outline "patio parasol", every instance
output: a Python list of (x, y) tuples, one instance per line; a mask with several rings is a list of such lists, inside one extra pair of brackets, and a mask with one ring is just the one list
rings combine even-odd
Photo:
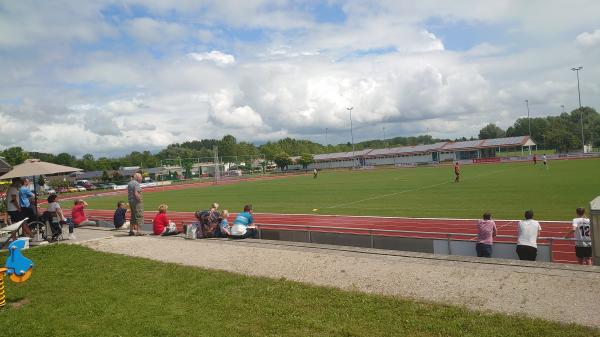
[(37, 181), (36, 176), (43, 175), (49, 175), (53, 174), (74, 172), (78, 171), (82, 171), (82, 169), (45, 162), (38, 159), (27, 159), (24, 163), (14, 166), (12, 170), (1, 176), (0, 179), (8, 179), (16, 177), (33, 177), (35, 200), (35, 209), (37, 212)]

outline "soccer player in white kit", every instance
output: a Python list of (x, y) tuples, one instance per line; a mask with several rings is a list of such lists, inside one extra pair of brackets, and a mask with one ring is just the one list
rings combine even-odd
[(574, 232), (575, 241), (575, 252), (580, 264), (585, 265), (592, 265), (592, 249), (590, 220), (585, 216), (585, 209), (580, 207), (576, 209), (576, 212), (578, 217), (573, 219), (572, 228), (569, 233)]

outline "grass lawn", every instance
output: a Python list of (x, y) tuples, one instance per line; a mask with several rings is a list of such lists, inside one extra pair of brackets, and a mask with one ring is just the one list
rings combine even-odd
[[(510, 163), (462, 166), (461, 183), (454, 183), (452, 167), (393, 168), (355, 171), (321, 171), (317, 179), (313, 179), (312, 174), (265, 181), (242, 182), (237, 184), (150, 193), (144, 193), (145, 210), (153, 210), (161, 203), (167, 203), (170, 210), (189, 211), (208, 208), (214, 200), (231, 211), (240, 211), (245, 203), (253, 203), (256, 212), (289, 213), (311, 213), (314, 208), (321, 214), (375, 215), (384, 216), (478, 218), (486, 210), (490, 210), (495, 218), (520, 219), (525, 209), (534, 209), (536, 219), (555, 220), (568, 220), (573, 218), (575, 207), (587, 207), (592, 199), (600, 194), (600, 159), (550, 161), (548, 171), (539, 163), (536, 167), (531, 163)], [(88, 199), (91, 208), (113, 210), (118, 200), (127, 200), (125, 196)]]
[(460, 308), (430, 304), (305, 285), (295, 282), (243, 276), (99, 252), (75, 245), (54, 245), (25, 251), (25, 255), (33, 260), (36, 266), (30, 280), (22, 284), (7, 283), (7, 307), (0, 312), (0, 322), (7, 336), (301, 336), (546, 336), (600, 336), (600, 331), (573, 325), (563, 325), (536, 319), (472, 312)]

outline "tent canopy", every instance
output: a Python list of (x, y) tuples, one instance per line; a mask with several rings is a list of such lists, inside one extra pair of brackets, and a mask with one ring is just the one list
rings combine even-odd
[(24, 163), (14, 166), (12, 170), (5, 174), (0, 177), (0, 179), (8, 179), (16, 177), (24, 177), (51, 174), (65, 173), (78, 171), (82, 171), (81, 169), (72, 167), (55, 164), (42, 161), (38, 159), (27, 159)]

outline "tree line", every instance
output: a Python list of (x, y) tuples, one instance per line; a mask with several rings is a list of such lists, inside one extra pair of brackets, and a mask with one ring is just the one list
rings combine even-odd
[[(324, 145), (306, 140), (287, 138), (259, 145), (237, 140), (233, 135), (227, 135), (220, 139), (203, 139), (171, 144), (157, 153), (134, 151), (124, 156), (111, 158), (107, 157), (96, 158), (91, 154), (85, 154), (80, 159), (68, 153), (56, 154), (36, 152), (28, 152), (20, 147), (11, 147), (0, 152), (0, 156), (4, 157), (10, 165), (16, 165), (31, 157), (62, 165), (78, 167), (86, 171), (106, 170), (117, 170), (122, 167), (139, 166), (143, 168), (158, 167), (163, 162), (170, 159), (181, 160), (183, 165), (188, 165), (185, 159), (196, 158), (203, 158), (207, 161), (214, 157), (213, 148), (218, 147), (218, 156), (229, 162), (241, 162), (264, 156), (267, 160), (291, 164), (290, 157), (300, 156), (298, 163), (305, 166), (312, 161), (312, 155), (317, 154), (353, 151), (351, 142), (334, 145), (330, 144)], [(581, 130), (580, 117), (583, 112), (585, 143), (592, 139), (595, 147), (600, 143), (600, 115), (593, 108), (584, 107), (581, 111), (578, 109), (556, 116), (517, 119), (513, 125), (504, 130), (491, 122), (479, 131), (479, 139), (520, 136), (529, 134), (529, 121), (531, 125), (531, 136), (540, 148), (557, 150), (563, 152), (581, 148)], [(355, 143), (355, 150), (418, 145), (452, 140), (434, 138), (428, 135), (406, 137), (396, 137), (384, 140), (376, 139)], [(465, 136), (454, 141), (468, 140)]]
[(600, 146), (600, 115), (595, 109), (588, 107), (584, 107), (581, 109), (576, 109), (570, 112), (566, 112), (556, 116), (551, 116), (531, 118), (520, 118), (515, 121), (513, 125), (504, 130), (491, 122), (479, 131), (479, 139), (487, 139), (528, 135), (531, 127), (531, 138), (537, 143), (539, 148), (548, 149), (554, 149), (558, 152), (567, 152), (570, 150), (578, 150), (582, 148), (582, 120), (583, 122), (583, 134), (586, 145), (591, 143), (595, 147)]

